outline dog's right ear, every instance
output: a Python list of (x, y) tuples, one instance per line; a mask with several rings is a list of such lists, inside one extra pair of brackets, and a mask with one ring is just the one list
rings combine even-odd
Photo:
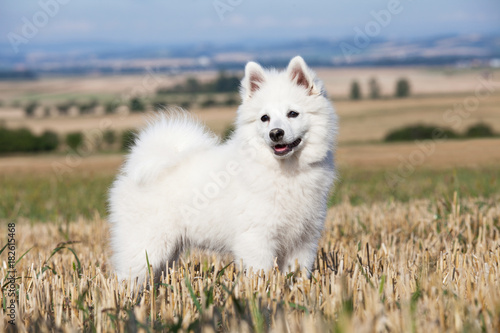
[(248, 62), (245, 68), (245, 75), (242, 81), (241, 86), (241, 94), (242, 100), (246, 100), (252, 97), (256, 91), (258, 91), (265, 80), (265, 74), (263, 68), (258, 64), (254, 62)]

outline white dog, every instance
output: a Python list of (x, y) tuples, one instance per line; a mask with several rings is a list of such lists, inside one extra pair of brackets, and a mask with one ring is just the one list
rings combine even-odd
[(223, 144), (200, 124), (184, 114), (162, 115), (141, 132), (110, 192), (109, 199), (113, 262), (119, 279), (136, 278), (142, 282), (147, 273), (146, 254), (157, 276), (189, 246), (233, 255), (236, 261), (242, 260), (245, 267), (268, 270), (277, 263), (281, 271), (294, 270), (296, 261), (302, 268), (311, 269), (315, 258), (318, 241), (324, 224), (329, 193), (335, 175), (334, 162), (334, 148), (337, 129), (337, 117), (321, 83), (300, 56), (291, 60), (286, 71), (265, 70), (253, 61), (247, 64), (241, 86), (242, 103), (237, 112), (236, 128), (230, 140)]

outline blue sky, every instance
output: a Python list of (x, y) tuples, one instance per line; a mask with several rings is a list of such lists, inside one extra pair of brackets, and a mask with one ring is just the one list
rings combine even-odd
[[(100, 41), (136, 44), (185, 44), (205, 42), (225, 43), (242, 42), (246, 40), (261, 41), (286, 40), (309, 38), (343, 38), (352, 36), (356, 27), (364, 28), (373, 18), (370, 13), (386, 9), (392, 0), (302, 0), (150, 0), (47, 0), (35, 1), (3, 0), (0, 4), (0, 29), (1, 43), (8, 43), (7, 35), (11, 32), (22, 35), (23, 17), (32, 23), (37, 13), (43, 22), (41, 3), (64, 2), (32, 38), (35, 43), (56, 43)], [(409, 38), (448, 34), (462, 34), (475, 33), (500, 35), (500, 0), (400, 0), (400, 12), (391, 16), (390, 23), (381, 29), (379, 36), (389, 38)], [(216, 10), (216, 4), (224, 12), (222, 16)]]

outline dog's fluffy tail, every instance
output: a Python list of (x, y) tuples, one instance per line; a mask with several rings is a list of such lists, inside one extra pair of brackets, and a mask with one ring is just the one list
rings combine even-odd
[(146, 184), (150, 182), (155, 181), (162, 171), (175, 166), (182, 160), (195, 151), (202, 151), (213, 146), (218, 144), (219, 140), (214, 134), (207, 131), (205, 127), (188, 115), (186, 111), (177, 111), (170, 114), (162, 113), (151, 120), (146, 128), (140, 132), (133, 146), (122, 171), (126, 175), (136, 182), (142, 184)]

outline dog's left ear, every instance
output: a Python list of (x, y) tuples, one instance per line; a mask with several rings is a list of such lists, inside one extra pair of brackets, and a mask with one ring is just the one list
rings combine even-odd
[(315, 75), (309, 68), (302, 57), (296, 55), (290, 62), (287, 69), (287, 72), (291, 81), (300, 86), (304, 87), (308, 91), (309, 95), (318, 95), (322, 93), (321, 88), (316, 85)]

